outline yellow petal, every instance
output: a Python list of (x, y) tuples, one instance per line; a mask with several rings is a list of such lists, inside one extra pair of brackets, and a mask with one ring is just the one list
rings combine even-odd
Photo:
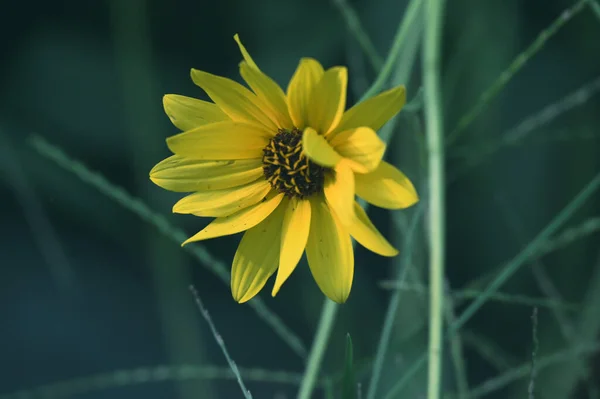
[(375, 170), (379, 164), (382, 158), (386, 148), (385, 144), (377, 135), (373, 129), (366, 127), (360, 127), (344, 131), (336, 135), (330, 142), (334, 149), (343, 157), (349, 160), (353, 170), (359, 173), (366, 173)]
[(270, 215), (274, 211), (284, 198), (284, 194), (271, 192), (266, 198), (266, 200), (246, 208), (229, 216), (217, 218), (202, 230), (182, 243), (182, 246), (192, 242), (200, 241), (212, 238), (235, 234), (249, 229), (257, 225)]
[(389, 257), (398, 255), (398, 250), (391, 245), (372, 223), (366, 213), (360, 205), (355, 202), (354, 207), (356, 217), (353, 223), (347, 228), (351, 236), (364, 247), (380, 255)]
[(352, 224), (355, 218), (354, 209), (355, 187), (354, 178), (354, 174), (346, 162), (340, 162), (332, 173), (326, 174), (324, 188), (324, 193), (328, 204), (333, 210), (343, 225), (348, 226)]
[(310, 201), (293, 198), (288, 201), (283, 219), (279, 265), (275, 283), (272, 292), (272, 296), (276, 295), (283, 284), (291, 274), (297, 265), (301, 258), (307, 243), (310, 226), (311, 214)]
[(319, 165), (326, 167), (334, 167), (342, 158), (331, 146), (323, 136), (319, 134), (312, 128), (308, 127), (303, 131), (302, 143), (303, 151), (309, 159)]
[(405, 86), (399, 86), (381, 93), (354, 106), (344, 113), (343, 117), (333, 134), (346, 130), (364, 126), (377, 131), (390, 119), (399, 112), (404, 105), (406, 100)]
[(330, 211), (322, 196), (310, 198), (312, 213), (310, 231), (306, 249), (307, 258), (312, 275), (323, 293), (332, 300), (338, 303), (344, 303), (348, 297), (352, 286), (354, 267), (354, 256), (350, 236), (337, 219)]
[(245, 62), (240, 63), (240, 73), (243, 78), (262, 102), (265, 108), (264, 112), (268, 114), (272, 120), (274, 120), (278, 128), (289, 129), (293, 128), (288, 112), (285, 95), (279, 85), (268, 76), (262, 72), (258, 68), (254, 68)]
[(189, 195), (183, 198), (173, 206), (173, 212), (184, 214), (192, 214), (203, 217), (219, 217), (231, 215), (247, 207), (255, 204), (264, 199), (271, 189), (270, 183), (263, 179), (242, 186), (219, 190), (213, 190), (200, 192)]
[(289, 83), (287, 90), (287, 96), (288, 110), (295, 127), (302, 130), (306, 127), (307, 123), (308, 111), (311, 100), (311, 94), (314, 88), (321, 79), (324, 73), (323, 68), (319, 62), (311, 58), (302, 58), (292, 78)]
[(279, 262), (281, 231), (284, 207), (280, 206), (258, 225), (245, 232), (234, 257), (231, 274), (231, 288), (233, 298), (240, 303), (246, 302), (256, 295), (263, 287), (268, 279), (277, 269)]
[(259, 69), (255, 62), (254, 62), (252, 58), (239, 38), (239, 36), (237, 33), (234, 35), (234, 39), (238, 45), (241, 53), (242, 53), (244, 59), (250, 66), (254, 68)]
[(207, 93), (217, 106), (233, 120), (259, 123), (276, 133), (277, 128), (275, 124), (264, 111), (261, 107), (261, 101), (249, 90), (240, 84), (230, 79), (214, 75), (203, 71), (192, 69), (191, 74), (192, 80)]
[(173, 155), (154, 166), (150, 172), (150, 179), (159, 186), (170, 191), (181, 192), (189, 192), (230, 188), (249, 183), (256, 180), (264, 174), (261, 159), (218, 161), (205, 161), (190, 159), (177, 155)]
[(215, 104), (197, 99), (179, 95), (171, 94), (163, 96), (163, 104), (165, 112), (176, 127), (183, 131), (190, 130), (209, 123), (226, 121), (230, 118)]
[(373, 205), (389, 209), (400, 209), (408, 207), (414, 204), (418, 201), (418, 196), (414, 187), (410, 180), (399, 170), (383, 160), (374, 172), (366, 174), (356, 174), (355, 177), (357, 195)]
[(272, 135), (270, 131), (261, 126), (229, 121), (208, 124), (168, 138), (167, 145), (172, 152), (178, 155), (193, 159), (206, 160), (258, 159), (262, 157), (262, 151), (267, 145)]
[(321, 79), (314, 88), (310, 96), (310, 101), (308, 111), (308, 121), (307, 125), (313, 128), (321, 134), (325, 135), (335, 128), (341, 119), (344, 112), (346, 101), (347, 79), (347, 69), (344, 67), (334, 67), (326, 71)]

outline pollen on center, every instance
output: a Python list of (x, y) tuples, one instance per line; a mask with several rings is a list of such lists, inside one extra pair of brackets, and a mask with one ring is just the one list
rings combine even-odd
[(275, 189), (289, 197), (296, 197), (303, 198), (308, 197), (323, 190), (324, 180), (324, 176), (326, 169), (310, 161), (302, 151), (302, 132), (295, 128), (291, 130), (280, 129), (263, 150), (263, 169), (265, 177)]

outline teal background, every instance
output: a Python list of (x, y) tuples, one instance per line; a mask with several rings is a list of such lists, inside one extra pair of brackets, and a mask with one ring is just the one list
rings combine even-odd
[[(348, 65), (350, 75), (348, 105), (354, 104), (376, 75), (335, 4), (327, 1), (150, 1), (138, 0), (31, 2), (3, 2), (0, 18), (0, 399), (17, 398), (10, 393), (95, 374), (161, 365), (214, 365), (227, 372), (227, 364), (186, 287), (195, 284), (233, 358), (240, 367), (302, 373), (305, 363), (247, 306), (234, 303), (227, 285), (152, 226), (36, 151), (28, 141), (34, 132), (143, 201), (191, 236), (210, 221), (170, 212), (179, 195), (158, 188), (147, 179), (150, 168), (169, 154), (164, 139), (177, 132), (162, 110), (162, 95), (170, 93), (206, 98), (188, 76), (191, 67), (240, 80), (237, 67), (241, 57), (232, 36), (237, 32), (259, 66), (285, 88), (301, 56), (315, 57), (325, 66)], [(600, 16), (587, 6), (543, 46), (499, 93), (447, 152), (447, 278), (450, 289), (462, 289), (496, 270), (516, 254), (600, 171), (600, 100)], [(410, 106), (397, 120), (387, 158), (411, 177), (423, 199), (419, 207), (393, 212), (370, 209), (374, 223), (404, 251), (397, 259), (382, 258), (358, 247), (353, 291), (347, 303), (341, 307), (324, 361), (321, 378), (342, 372), (346, 332), (352, 335), (358, 377), (364, 395), (391, 291), (379, 285), (408, 264), (409, 284), (427, 284), (427, 219), (413, 219), (427, 209), (423, 114), (418, 97), (421, 70), (419, 53), (416, 66), (405, 82)], [(455, 1), (447, 1), (443, 39), (442, 70), (445, 128), (448, 133), (511, 62), (572, 3), (561, 1)], [(572, 343), (598, 343), (600, 328), (600, 196), (596, 193), (567, 224), (583, 236), (523, 267), (501, 291), (542, 298), (539, 270), (543, 269), (565, 303), (577, 304), (560, 324), (551, 308), (539, 307), (537, 357), (572, 348)], [(493, 301), (485, 305), (461, 332), (468, 379), (471, 389), (530, 360), (532, 348), (531, 306)], [(155, 376), (139, 383), (129, 373), (124, 382), (85, 383), (76, 398), (241, 398), (237, 383), (229, 377), (161, 381)], [(408, 290), (402, 296), (376, 398), (384, 395), (427, 344), (427, 296)], [(270, 298), (271, 281), (260, 296), (309, 347), (318, 321), (323, 298), (303, 261), (276, 298)], [(539, 370), (535, 382), (541, 398), (594, 397), (600, 368), (597, 350)], [(405, 0), (351, 1), (380, 56), (384, 59), (406, 6)], [(510, 130), (552, 103), (564, 104), (574, 91), (573, 106), (529, 130), (526, 138), (486, 155)], [(298, 384), (246, 381), (255, 398), (294, 398)], [(200, 244), (229, 267), (240, 236), (215, 239)], [(489, 394), (488, 398), (525, 398), (529, 375)], [(444, 391), (455, 392), (454, 364), (448, 347), (444, 365)], [(419, 398), (426, 390), (424, 371), (415, 377), (401, 398)], [(482, 163), (460, 175), (468, 157), (484, 154)], [(406, 262), (407, 227), (416, 223), (409, 246), (412, 259)], [(590, 381), (578, 376), (582, 367), (587, 367)], [(491, 362), (477, 343), (493, 353)], [(468, 302), (455, 303), (458, 314)], [(313, 397), (325, 397), (320, 388)]]

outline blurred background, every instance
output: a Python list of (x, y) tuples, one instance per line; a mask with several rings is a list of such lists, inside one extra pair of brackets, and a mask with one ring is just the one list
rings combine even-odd
[[(377, 76), (409, 1), (232, 1), (177, 0), (45, 1), (3, 2), (0, 24), (0, 398), (59, 397), (106, 398), (236, 398), (242, 396), (216, 342), (187, 288), (194, 283), (254, 398), (295, 398), (324, 299), (303, 261), (275, 299), (270, 297), (270, 285), (248, 305), (233, 302), (226, 277), (240, 236), (215, 239), (181, 250), (179, 242), (203, 228), (210, 220), (170, 213), (180, 195), (162, 190), (149, 182), (148, 171), (169, 154), (164, 139), (177, 132), (162, 110), (162, 95), (170, 93), (207, 98), (188, 76), (191, 67), (236, 79), (241, 56), (232, 37), (237, 32), (261, 68), (285, 88), (301, 56), (317, 57), (325, 67), (347, 64), (350, 76), (348, 105), (353, 105)], [(584, 1), (453, 0), (446, 3), (442, 65), (445, 130), (452, 135), (447, 148), (447, 315), (448, 324), (600, 171), (600, 50), (600, 6)], [(595, 194), (528, 260), (500, 291), (506, 295), (492, 297), (445, 348), (444, 391), (469, 397), (526, 398), (533, 350), (537, 359), (535, 389), (542, 398), (598, 398), (600, 367), (600, 195)], [(383, 398), (427, 345), (427, 191), (419, 48), (423, 22), (420, 9), (396, 60), (389, 84), (406, 84), (409, 103), (399, 117), (382, 129), (382, 135), (391, 139), (386, 157), (414, 181), (423, 201), (406, 211), (368, 210), (374, 222), (402, 251), (396, 259), (381, 258), (357, 246), (353, 293), (339, 311), (314, 397), (339, 397), (346, 333), (352, 334), (357, 375), (363, 397)], [(136, 209), (148, 217), (147, 207), (154, 212), (149, 222), (94, 187), (98, 182), (67, 162), (42, 139), (142, 201)], [(481, 103), (480, 97), (524, 50), (554, 22), (555, 28), (491, 101)], [(393, 327), (375, 389), (368, 387), (384, 321)], [(420, 398), (426, 391), (426, 374), (423, 368), (395, 398)], [(479, 104), (482, 108), (471, 123), (461, 119)], [(359, 23), (369, 38), (356, 39)], [(532, 311), (538, 309), (533, 339)], [(388, 312), (391, 298), (397, 306)]]

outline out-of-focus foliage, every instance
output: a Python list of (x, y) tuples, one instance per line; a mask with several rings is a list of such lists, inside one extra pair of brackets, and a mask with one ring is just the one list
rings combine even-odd
[[(77, 394), (92, 398), (241, 398), (239, 389), (208, 327), (196, 309), (187, 286), (195, 284), (254, 398), (294, 398), (300, 381), (319, 315), (323, 298), (304, 261), (274, 300), (266, 289), (259, 297), (302, 342), (293, 348), (249, 305), (238, 305), (231, 299), (229, 287), (214, 273), (215, 261), (229, 268), (239, 237), (218, 238), (197, 246), (211, 258), (182, 250), (165, 224), (193, 235), (209, 221), (170, 213), (177, 195), (155, 187), (148, 179), (149, 168), (169, 154), (163, 139), (177, 131), (162, 110), (162, 95), (168, 92), (205, 98), (188, 76), (192, 67), (237, 79), (240, 56), (232, 35), (238, 32), (260, 67), (285, 87), (300, 57), (317, 57), (325, 66), (348, 65), (350, 79), (349, 106), (358, 100), (376, 76), (373, 66), (334, 1), (202, 1), (124, 0), (51, 2), (36, 0), (3, 4), (0, 14), (0, 289), (0, 395), (47, 385), (41, 393), (55, 397)], [(600, 171), (600, 51), (600, 7), (584, 3), (573, 16), (563, 12), (577, 2), (499, 0), (477, 1), (447, 1), (441, 65), (446, 133), (450, 134), (516, 57), (559, 17), (567, 19), (447, 148), (447, 240), (448, 319), (449, 324), (490, 281)], [(599, 389), (591, 376), (599, 375), (600, 293), (600, 196), (596, 193), (534, 259), (527, 262), (501, 290), (504, 299), (486, 303), (445, 350), (444, 387), (446, 393), (468, 388), (473, 397), (508, 398), (525, 396), (530, 375), (532, 306), (539, 306), (535, 389), (545, 398), (586, 397)], [(327, 397), (322, 382), (330, 376), (335, 397), (340, 397), (346, 332), (352, 335), (355, 373), (364, 396), (383, 397), (427, 346), (426, 214), (427, 203), (423, 117), (416, 97), (421, 85), (419, 55), (409, 49), (419, 45), (419, 31), (408, 36), (392, 75), (407, 85), (409, 103), (392, 130), (387, 158), (410, 176), (422, 196), (421, 204), (403, 213), (369, 209), (373, 220), (403, 250), (397, 259), (381, 258), (358, 247), (353, 294), (338, 314), (314, 398)], [(34, 132), (138, 199), (161, 219), (158, 228), (38, 151), (29, 139)], [(381, 60), (385, 58), (408, 2), (363, 0), (350, 2)], [(378, 368), (376, 392), (368, 385), (391, 296), (397, 305), (389, 319), (390, 339)], [(403, 398), (416, 398), (427, 389), (423, 370), (406, 387)], [(395, 294), (386, 282), (402, 275), (404, 288)], [(406, 56), (414, 53), (417, 57), (414, 69)]]

